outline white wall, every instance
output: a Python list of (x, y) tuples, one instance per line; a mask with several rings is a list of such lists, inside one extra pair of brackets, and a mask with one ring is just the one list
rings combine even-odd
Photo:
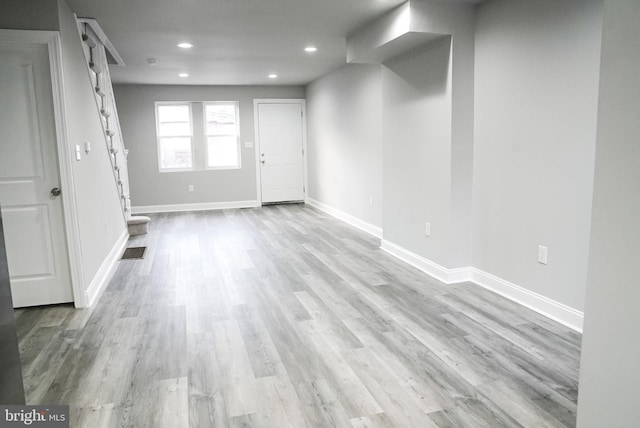
[(578, 428), (598, 428), (603, 427), (630, 428), (640, 426), (640, 332), (640, 313), (638, 306), (640, 299), (640, 154), (640, 75), (637, 70), (640, 65), (640, 25), (640, 3), (636, 0), (606, 0), (604, 4), (604, 15), (600, 88), (593, 202), (593, 215), (586, 298), (585, 324), (582, 348), (580, 384), (578, 406)]
[[(597, 0), (538, 1), (514, 0), (493, 0), (479, 6), (476, 18), (474, 182), (473, 266), (578, 310), (583, 310), (587, 267), (596, 128), (601, 30), (601, 2)], [(537, 263), (537, 245), (548, 246), (548, 266)]]
[[(148, 206), (224, 202), (257, 201), (255, 166), (255, 150), (251, 148), (244, 148), (244, 142), (255, 142), (253, 108), (253, 98), (305, 98), (304, 87), (265, 86), (263, 87), (223, 86), (114, 85), (114, 92), (125, 145), (130, 150), (128, 159), (131, 199), (133, 207)], [(239, 101), (239, 110), (240, 138), (242, 146), (242, 168), (231, 170), (189, 171), (166, 173), (160, 173), (158, 166), (155, 111), (155, 101)], [(189, 184), (194, 185), (194, 192), (188, 192)]]
[(109, 253), (127, 227), (121, 209), (114, 176), (112, 171), (101, 121), (94, 97), (94, 93), (73, 14), (64, 0), (59, 0), (58, 5), (63, 58), (69, 144), (74, 148), (77, 143), (82, 147), (85, 141), (91, 141), (92, 151), (87, 155), (83, 152), (82, 161), (72, 160), (73, 178), (75, 182), (76, 204), (78, 218), (85, 287), (89, 287)]
[[(352, 64), (314, 82), (307, 87), (308, 177), (309, 197), (362, 220), (376, 227), (382, 227), (382, 108), (381, 65)], [(372, 208), (369, 203), (371, 196), (375, 200)]]

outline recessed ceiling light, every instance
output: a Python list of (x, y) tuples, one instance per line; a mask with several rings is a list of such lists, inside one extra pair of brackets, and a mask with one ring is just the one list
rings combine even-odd
[(193, 44), (185, 42), (181, 42), (183, 43), (179, 43), (177, 46), (184, 49), (188, 49), (193, 47)]
[(276, 74), (270, 74), (267, 76), (271, 79), (274, 79), (278, 77), (278, 75)]
[(189, 76), (189, 74), (187, 73), (180, 73), (178, 76), (182, 78), (190, 77)]
[(309, 47), (305, 47), (304, 51), (312, 53), (317, 51), (318, 50), (317, 47), (311, 46), (307, 46)]

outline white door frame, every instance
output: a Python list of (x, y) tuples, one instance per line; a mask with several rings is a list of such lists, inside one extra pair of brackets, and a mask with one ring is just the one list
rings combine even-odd
[(85, 288), (77, 210), (75, 202), (76, 198), (71, 159), (74, 157), (68, 138), (67, 119), (68, 115), (65, 99), (65, 94), (61, 39), (58, 31), (14, 30), (0, 30), (0, 44), (33, 44), (46, 45), (48, 49), (53, 99), (53, 105), (58, 156), (60, 183), (62, 190), (62, 205), (65, 230), (68, 252), (67, 259), (69, 264), (75, 308), (87, 307), (88, 303)]
[(254, 121), (255, 155), (256, 181), (257, 199), (258, 205), (262, 206), (262, 182), (261, 175), (260, 152), (259, 129), (259, 110), (258, 108), (260, 104), (300, 104), (302, 113), (302, 133), (303, 155), (303, 175), (304, 197), (305, 204), (308, 198), (307, 169), (307, 141), (306, 118), (306, 99), (254, 99)]

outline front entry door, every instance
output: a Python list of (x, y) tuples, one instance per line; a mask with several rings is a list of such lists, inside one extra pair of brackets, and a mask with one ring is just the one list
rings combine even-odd
[(298, 201), (304, 200), (304, 168), (302, 103), (257, 103), (258, 125), (258, 131), (260, 154), (261, 181), (262, 203), (268, 203)]
[(73, 300), (61, 200), (52, 189), (60, 187), (59, 171), (48, 48), (46, 44), (9, 43), (0, 40), (0, 179), (0, 204), (2, 211), (12, 294), (14, 307), (19, 307), (69, 302)]

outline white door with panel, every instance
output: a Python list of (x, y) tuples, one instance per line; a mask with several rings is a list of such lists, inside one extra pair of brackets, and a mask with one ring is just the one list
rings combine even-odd
[(301, 102), (283, 103), (259, 103), (257, 104), (258, 126), (258, 135), (260, 154), (261, 183), (262, 203), (268, 203), (298, 201), (304, 200), (304, 164), (303, 141), (303, 111)]
[(9, 43), (0, 41), (0, 174), (0, 204), (2, 211), (14, 308), (19, 307), (71, 302), (73, 298), (60, 191), (59, 168), (48, 48), (46, 44)]

